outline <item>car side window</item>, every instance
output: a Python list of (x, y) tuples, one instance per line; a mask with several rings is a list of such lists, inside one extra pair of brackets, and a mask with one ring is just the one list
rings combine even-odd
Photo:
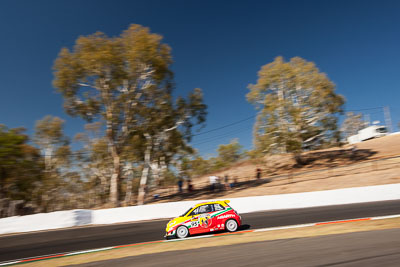
[(217, 211), (224, 210), (224, 207), (222, 205), (218, 204), (214, 204), (214, 211)]
[(199, 209), (198, 214), (209, 213), (207, 212), (212, 212), (212, 208), (211, 205), (202, 205), (204, 206), (200, 206)]
[(212, 212), (212, 206), (207, 204), (208, 205), (203, 205), (199, 207), (192, 211), (190, 215), (196, 215), (205, 213)]

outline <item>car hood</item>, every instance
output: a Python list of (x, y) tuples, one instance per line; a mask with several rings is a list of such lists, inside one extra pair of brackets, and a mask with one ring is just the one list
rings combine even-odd
[(171, 231), (171, 230), (182, 223), (188, 219), (185, 217), (177, 217), (173, 219), (168, 222), (166, 229), (167, 232)]

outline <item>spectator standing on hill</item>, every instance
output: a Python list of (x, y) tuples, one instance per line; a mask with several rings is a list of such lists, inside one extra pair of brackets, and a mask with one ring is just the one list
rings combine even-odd
[(357, 152), (357, 147), (354, 143), (350, 148), (351, 154), (351, 159), (355, 159)]
[(231, 188), (237, 186), (238, 178), (239, 177), (235, 176), (232, 183), (231, 184)]
[(229, 176), (226, 174), (224, 177), (224, 181), (225, 189), (228, 190), (230, 185), (229, 184)]
[(215, 183), (217, 191), (221, 191), (221, 180), (219, 176), (216, 176), (216, 182)]
[(210, 190), (212, 192), (215, 190), (215, 186), (217, 182), (218, 178), (216, 176), (212, 175), (213, 176), (209, 176)]
[(179, 194), (180, 193), (184, 192), (183, 191), (182, 186), (183, 188), (183, 181), (181, 177), (178, 181)]
[(262, 172), (260, 168), (257, 168), (256, 171), (256, 177), (258, 181), (261, 177), (261, 172)]
[(188, 188), (188, 192), (193, 192), (193, 186), (191, 182), (191, 179), (188, 179), (187, 183), (188, 187), (187, 190)]

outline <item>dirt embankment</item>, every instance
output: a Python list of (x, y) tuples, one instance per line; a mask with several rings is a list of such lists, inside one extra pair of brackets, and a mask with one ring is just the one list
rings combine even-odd
[[(260, 160), (251, 160), (239, 163), (229, 168), (213, 173), (222, 178), (228, 174), (230, 184), (236, 180), (235, 186), (231, 188), (227, 186), (225, 190), (218, 190), (211, 193), (208, 189), (208, 176), (193, 178), (194, 192), (177, 193), (177, 188), (171, 188), (163, 194), (159, 200), (150, 202), (189, 200), (194, 199), (225, 198), (303, 192), (385, 184), (400, 183), (400, 133), (359, 143), (354, 146), (348, 145), (338, 148), (334, 148), (303, 153), (301, 157), (304, 164), (298, 165), (292, 155), (288, 154), (267, 156)], [(262, 169), (262, 179), (256, 180), (256, 168)]]

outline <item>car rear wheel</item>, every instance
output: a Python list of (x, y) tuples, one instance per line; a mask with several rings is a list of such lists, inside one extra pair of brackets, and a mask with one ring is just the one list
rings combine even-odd
[(179, 226), (176, 231), (176, 236), (179, 238), (186, 238), (189, 234), (188, 228), (184, 226)]
[(238, 223), (233, 219), (229, 219), (231, 220), (227, 220), (225, 224), (225, 229), (230, 232), (233, 232), (237, 230), (238, 228)]

